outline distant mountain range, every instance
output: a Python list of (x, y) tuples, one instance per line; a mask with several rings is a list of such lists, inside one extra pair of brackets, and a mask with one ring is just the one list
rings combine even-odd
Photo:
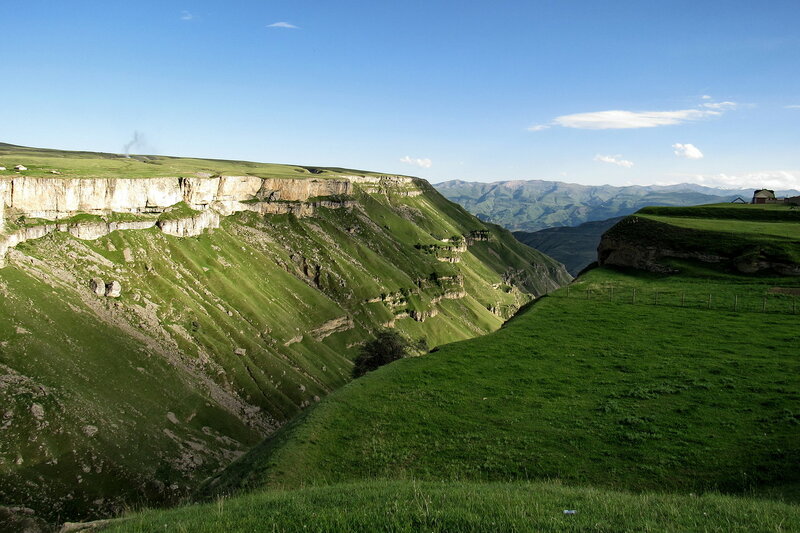
[[(645, 206), (685, 206), (712, 203), (731, 202), (739, 196), (749, 203), (754, 189), (732, 190), (712, 188), (694, 184), (635, 186), (618, 187), (609, 185), (591, 186), (552, 181), (532, 180), (501, 181), (492, 183), (472, 182), (453, 180), (433, 185), (446, 197), (460, 204), (481, 219), (500, 224), (513, 231), (536, 231), (546, 228), (564, 226), (577, 226), (585, 222), (605, 220), (630, 214)], [(778, 196), (800, 194), (796, 191), (775, 191)]]

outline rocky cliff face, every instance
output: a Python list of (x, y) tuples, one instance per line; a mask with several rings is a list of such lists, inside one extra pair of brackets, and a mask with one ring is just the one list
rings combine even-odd
[(159, 213), (181, 201), (198, 210), (212, 208), (225, 215), (242, 210), (240, 203), (251, 201), (276, 201), (305, 202), (311, 197), (349, 194), (353, 191), (350, 179), (268, 179), (251, 176), (224, 176), (205, 178), (93, 179), (39, 178), (20, 176), (5, 181), (1, 190), (6, 208), (33, 218), (56, 219), (67, 218), (77, 213), (101, 214), (110, 212), (131, 213)]
[[(318, 207), (333, 208), (352, 208), (352, 202), (342, 198), (351, 195), (354, 183), (370, 192), (385, 192), (392, 189), (408, 197), (422, 194), (418, 184), (421, 180), (393, 176), (381, 177), (345, 176), (338, 179), (279, 179), (250, 176), (222, 176), (205, 178), (85, 179), (42, 178), (22, 176), (0, 181), (0, 264), (2, 267), (7, 250), (26, 240), (39, 238), (53, 231), (67, 231), (79, 239), (95, 239), (118, 229), (142, 229), (156, 226), (167, 234), (178, 236), (195, 236), (210, 228), (219, 227), (220, 216), (229, 216), (240, 211), (252, 211), (262, 214), (292, 214), (299, 217), (312, 216)], [(122, 223), (110, 222), (89, 222), (55, 223), (79, 214), (107, 215), (113, 213), (124, 213), (140, 215), (157, 215), (182, 202), (200, 213), (166, 221), (146, 220)], [(7, 231), (6, 216), (57, 221)]]

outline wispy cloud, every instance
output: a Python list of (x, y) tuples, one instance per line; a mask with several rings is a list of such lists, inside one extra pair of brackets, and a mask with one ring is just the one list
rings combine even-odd
[(703, 153), (695, 146), (692, 144), (685, 144), (677, 143), (672, 145), (673, 150), (675, 155), (683, 158), (695, 160), (700, 159), (704, 157)]
[(283, 21), (279, 21), (281, 22), (276, 22), (268, 25), (267, 27), (270, 28), (276, 28), (295, 29), (299, 29), (299, 27), (290, 23)]
[(800, 109), (800, 105), (788, 105), (784, 107), (787, 109)]
[(670, 185), (689, 182), (711, 187), (730, 189), (753, 189), (766, 188), (774, 190), (786, 190), (791, 189), (800, 190), (800, 170), (768, 170), (741, 174), (732, 174), (720, 173), (716, 174), (682, 175), (659, 184)]
[(717, 117), (726, 112), (737, 108), (739, 104), (729, 101), (719, 102), (709, 101), (711, 97), (704, 94), (701, 98), (707, 101), (693, 108), (663, 111), (648, 111), (610, 110), (571, 114), (558, 116), (548, 123), (529, 126), (528, 131), (539, 131), (558, 126), (567, 128), (595, 130), (616, 129), (634, 129), (676, 125), (708, 118)]
[(724, 111), (727, 110), (737, 109), (738, 105), (737, 103), (729, 101), (722, 102), (703, 103), (702, 106), (709, 109)]
[(638, 112), (622, 110), (613, 110), (566, 115), (557, 117), (553, 120), (553, 124), (564, 127), (579, 129), (629, 129), (648, 128), (678, 124), (721, 114), (717, 111), (694, 109), (671, 111), (646, 111)]
[(612, 164), (622, 167), (626, 168), (630, 168), (635, 165), (632, 161), (621, 159), (621, 155), (610, 156), (597, 154), (594, 158), (595, 162), (596, 161)]
[(193, 20), (194, 19), (194, 15), (188, 11), (184, 10), (181, 13), (180, 20), (187, 21)]
[(701, 99), (706, 100), (711, 100), (712, 98), (712, 96), (708, 95), (703, 95), (702, 94)]
[(431, 159), (427, 158), (412, 158), (408, 156), (405, 156), (399, 161), (407, 164), (417, 166), (423, 168), (431, 168), (432, 164)]

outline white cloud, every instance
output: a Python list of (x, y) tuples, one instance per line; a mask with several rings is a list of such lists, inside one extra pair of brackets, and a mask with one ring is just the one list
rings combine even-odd
[(788, 105), (784, 107), (787, 109), (800, 109), (800, 105)]
[(614, 110), (574, 114), (556, 117), (552, 123), (560, 126), (579, 129), (626, 129), (647, 128), (678, 124), (720, 114), (718, 111), (694, 109), (671, 111), (647, 111), (639, 112), (620, 110)]
[(709, 95), (703, 95), (702, 94), (701, 99), (706, 100), (710, 100), (713, 98)]
[(694, 160), (701, 159), (704, 157), (703, 153), (695, 146), (692, 144), (685, 144), (677, 143), (672, 145), (672, 147), (676, 156)]
[[(611, 110), (572, 114), (555, 117), (550, 123), (530, 126), (528, 131), (539, 131), (555, 126), (578, 129), (600, 130), (609, 129), (628, 129), (649, 128), (680, 124), (701, 119), (720, 116), (726, 111), (736, 109), (739, 104), (729, 101), (722, 102), (708, 102), (701, 104), (696, 108), (666, 111), (645, 111)], [(710, 96), (704, 94), (703, 99), (710, 100)]]
[(431, 168), (432, 164), (431, 159), (427, 158), (413, 158), (406, 156), (402, 158), (401, 157), (400, 162), (424, 168)]
[(186, 21), (193, 20), (194, 18), (193, 14), (188, 11), (185, 10), (181, 12), (181, 14), (180, 19)]
[(701, 105), (706, 108), (717, 110), (728, 110), (737, 108), (738, 104), (734, 102), (726, 101), (722, 102), (705, 103)]
[(632, 161), (621, 159), (622, 155), (610, 156), (597, 154), (594, 158), (595, 161), (598, 161), (613, 164), (621, 167), (630, 168), (635, 165)]
[(280, 22), (276, 22), (267, 26), (269, 28), (276, 28), (295, 29), (299, 29), (299, 27), (295, 25), (291, 24), (287, 22), (282, 21)]
[(689, 182), (711, 187), (730, 189), (753, 189), (766, 188), (774, 190), (784, 190), (791, 189), (800, 190), (800, 170), (780, 170), (772, 171), (768, 170), (741, 174), (731, 174), (721, 173), (717, 174), (689, 175), (680, 176), (662, 184), (669, 185)]

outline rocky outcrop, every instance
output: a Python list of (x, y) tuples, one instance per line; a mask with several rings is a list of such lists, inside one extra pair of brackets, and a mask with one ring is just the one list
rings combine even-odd
[(68, 232), (77, 238), (85, 240), (93, 240), (117, 230), (134, 230), (151, 228), (156, 225), (156, 219), (148, 220), (121, 222), (108, 222), (98, 221), (71, 223), (60, 223), (52, 222), (26, 227), (13, 231), (6, 235), (0, 235), (0, 269), (5, 265), (5, 258), (7, 251), (22, 242), (40, 238), (56, 231)]
[(758, 240), (751, 240), (745, 235), (736, 237), (735, 244), (718, 245), (726, 240), (730, 241), (730, 235), (719, 232), (678, 227), (649, 219), (645, 217), (631, 216), (622, 220), (604, 234), (598, 247), (598, 264), (632, 268), (657, 273), (675, 273), (679, 270), (668, 263), (670, 259), (686, 260), (721, 266), (732, 271), (747, 274), (771, 272), (783, 276), (800, 276), (800, 265), (773, 253)]
[(180, 237), (196, 236), (202, 234), (205, 230), (213, 228), (218, 228), (220, 223), (220, 215), (216, 212), (212, 210), (205, 210), (189, 217), (164, 220), (158, 220), (157, 225), (164, 233), (175, 236)]
[(348, 179), (352, 183), (360, 185), (362, 189), (368, 192), (385, 194), (390, 192), (398, 195), (411, 197), (420, 196), (424, 191), (426, 181), (416, 178), (401, 176), (367, 176), (345, 175), (344, 178)]

